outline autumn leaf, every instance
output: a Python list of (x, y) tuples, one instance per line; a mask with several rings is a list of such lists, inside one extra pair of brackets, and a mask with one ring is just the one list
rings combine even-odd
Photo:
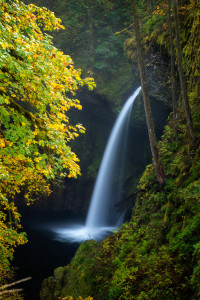
[(0, 24), (0, 115), (0, 202), (1, 206), (0, 215), (0, 268), (9, 268), (9, 263), (12, 258), (15, 247), (26, 242), (26, 235), (20, 231), (20, 216), (15, 205), (16, 194), (23, 193), (27, 206), (43, 194), (48, 195), (50, 191), (50, 181), (66, 176), (71, 177), (77, 177), (80, 173), (79, 160), (69, 145), (70, 141), (78, 137), (79, 133), (85, 133), (84, 127), (79, 124), (71, 126), (67, 113), (72, 108), (81, 109), (81, 103), (73, 97), (80, 86), (86, 85), (90, 89), (96, 86), (92, 78), (81, 79), (81, 71), (75, 69), (71, 57), (64, 54), (53, 46), (51, 37), (43, 32), (46, 30), (50, 31), (64, 29), (60, 19), (55, 17), (54, 13), (45, 8), (41, 8), (34, 5), (25, 5), (22, 1), (16, 0), (11, 1), (0, 0), (1, 5)]

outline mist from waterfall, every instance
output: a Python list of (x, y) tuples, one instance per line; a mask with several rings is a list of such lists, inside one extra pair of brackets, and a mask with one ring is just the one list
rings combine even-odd
[(91, 199), (85, 226), (72, 226), (69, 228), (58, 228), (54, 230), (56, 233), (58, 238), (65, 239), (69, 241), (76, 242), (90, 239), (94, 239), (98, 240), (104, 237), (107, 233), (117, 229), (121, 225), (119, 221), (122, 212), (119, 212), (115, 206), (119, 202), (120, 198), (121, 175), (123, 171), (123, 165), (124, 159), (128, 125), (133, 104), (141, 89), (140, 86), (128, 99), (125, 103), (115, 123), (109, 138), (103, 157)]

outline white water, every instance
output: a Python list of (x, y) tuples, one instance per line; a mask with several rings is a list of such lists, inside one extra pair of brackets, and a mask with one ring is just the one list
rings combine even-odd
[(122, 172), (124, 158), (121, 156), (125, 153), (123, 147), (125, 143), (127, 129), (132, 106), (140, 91), (141, 87), (140, 86), (126, 102), (121, 111), (115, 123), (108, 141), (101, 164), (95, 185), (91, 200), (87, 218), (85, 226), (79, 226), (68, 228), (58, 228), (54, 230), (59, 238), (63, 240), (64, 239), (72, 241), (81, 241), (90, 239), (94, 239), (98, 240), (102, 238), (110, 232), (111, 232), (119, 226), (120, 214), (114, 206), (120, 200), (120, 185), (119, 180), (120, 176), (120, 172)]
[[(113, 187), (116, 174), (117, 163), (123, 162), (123, 157), (118, 158), (118, 153), (120, 146), (123, 151), (124, 141), (125, 136), (126, 138), (127, 123), (129, 120), (129, 116), (128, 116), (131, 111), (133, 103), (139, 93), (141, 88), (138, 88), (131, 97), (127, 100), (120, 113), (115, 123), (108, 141), (101, 164), (100, 168), (93, 193), (90, 205), (86, 222), (86, 227), (93, 228), (97, 228), (111, 224), (115, 226), (117, 221), (112, 212), (114, 204), (118, 203), (119, 197), (118, 192), (116, 196), (115, 191), (118, 187), (117, 185)], [(118, 186), (120, 184), (117, 182)]]

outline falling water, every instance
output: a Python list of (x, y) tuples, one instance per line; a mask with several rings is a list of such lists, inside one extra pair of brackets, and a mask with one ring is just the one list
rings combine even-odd
[(119, 220), (120, 216), (114, 206), (119, 200), (119, 180), (122, 169), (123, 160), (122, 155), (125, 142), (127, 127), (132, 106), (141, 89), (140, 86), (126, 102), (121, 111), (115, 123), (108, 141), (101, 164), (95, 185), (91, 200), (87, 218), (85, 226), (67, 229), (58, 229), (57, 232), (61, 239), (65, 238), (66, 240), (79, 241), (92, 238), (95, 239), (100, 239), (106, 232), (114, 230), (119, 224)]
[(139, 93), (141, 88), (139, 87), (134, 93), (126, 102), (123, 108), (116, 121), (108, 141), (101, 164), (100, 168), (93, 193), (90, 205), (86, 222), (86, 227), (92, 228), (96, 227), (101, 227), (111, 225), (115, 226), (117, 221), (112, 211), (114, 210), (114, 205), (119, 201), (119, 195), (115, 194), (116, 186), (113, 187), (116, 174), (116, 165), (124, 160), (120, 157), (119, 159), (119, 148), (124, 145), (124, 139), (126, 135), (125, 129), (127, 128), (128, 116), (131, 111), (133, 103)]

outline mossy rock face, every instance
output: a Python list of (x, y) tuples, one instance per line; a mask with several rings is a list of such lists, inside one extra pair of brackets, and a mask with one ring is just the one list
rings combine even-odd
[(44, 300), (46, 299), (51, 300), (57, 299), (61, 296), (61, 292), (64, 285), (67, 280), (67, 274), (69, 267), (67, 266), (65, 267), (58, 267), (58, 268), (54, 270), (54, 276), (49, 277), (42, 282), (41, 290), (40, 295), (41, 299)]
[[(41, 300), (56, 300), (60, 297), (73, 296), (75, 299), (79, 296), (86, 297), (90, 295), (91, 289), (93, 263), (96, 251), (98, 247), (98, 243), (92, 239), (81, 244), (70, 264), (68, 266), (56, 268), (54, 272), (54, 275), (44, 280), (41, 287), (41, 292), (40, 294)], [(85, 267), (81, 268), (82, 264)]]
[(48, 278), (43, 281), (41, 289), (40, 296), (41, 300), (50, 299), (48, 300), (52, 300), (55, 298), (53, 298), (54, 282), (54, 277), (52, 276)]
[(58, 268), (54, 270), (54, 274), (55, 280), (60, 281), (63, 277), (64, 272), (64, 268), (62, 267), (58, 267)]
[(83, 297), (91, 296), (96, 300), (116, 300), (120, 299), (137, 300), (149, 299), (178, 300), (199, 299), (200, 293), (199, 276), (200, 242), (200, 204), (199, 200), (200, 190), (200, 146), (191, 144), (185, 145), (184, 139), (176, 139), (171, 119), (165, 130), (162, 141), (159, 145), (163, 164), (166, 172), (165, 185), (161, 188), (158, 183), (153, 165), (149, 165), (140, 180), (135, 207), (134, 207), (131, 221), (126, 223), (115, 233), (100, 243), (90, 240), (81, 244), (70, 264), (66, 267), (55, 270), (54, 276), (44, 280), (42, 293), (44, 297), (40, 299), (56, 300), (58, 295), (64, 297), (69, 295), (76, 299), (79, 295)]

